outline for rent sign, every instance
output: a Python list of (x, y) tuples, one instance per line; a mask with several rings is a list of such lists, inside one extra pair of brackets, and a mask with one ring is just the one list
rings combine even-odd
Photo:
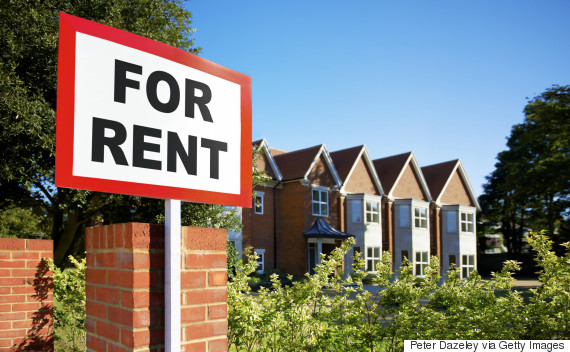
[(62, 13), (60, 20), (60, 34), (56, 147), (56, 186), (63, 187), (239, 206), (251, 206), (251, 78), (178, 49), (140, 36)]

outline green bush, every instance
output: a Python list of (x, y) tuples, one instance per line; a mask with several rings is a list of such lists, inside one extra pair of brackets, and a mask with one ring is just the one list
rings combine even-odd
[(52, 259), (46, 259), (49, 268), (53, 273), (54, 299), (54, 315), (55, 345), (56, 351), (85, 351), (86, 337), (85, 325), (86, 323), (86, 311), (85, 304), (86, 300), (85, 287), (85, 279), (86, 259), (79, 261), (69, 255), (69, 260), (73, 266), (62, 270), (55, 265)]
[[(402, 351), (404, 339), (492, 339), (496, 340), (519, 339), (562, 339), (570, 337), (569, 327), (570, 311), (570, 256), (568, 248), (565, 257), (558, 257), (551, 251), (551, 243), (544, 234), (531, 234), (529, 244), (537, 252), (536, 261), (542, 269), (539, 279), (542, 285), (533, 291), (533, 295), (526, 305), (518, 291), (512, 290), (512, 273), (520, 268), (516, 262), (507, 261), (502, 270), (485, 282), (475, 270), (467, 279), (460, 279), (459, 269), (452, 268), (440, 286), (438, 257), (432, 257), (424, 278), (420, 280), (413, 276), (412, 265), (406, 262), (400, 269), (396, 279), (392, 280), (390, 253), (385, 252), (373, 277), (363, 271), (364, 261), (356, 257), (353, 272), (346, 281), (334, 272), (353, 243), (349, 241), (335, 250), (317, 266), (314, 275), (306, 275), (304, 281), (292, 283), (290, 287), (284, 286), (276, 273), (271, 276), (272, 289), (260, 288), (258, 295), (252, 295), (248, 280), (256, 268), (254, 254), (250, 252), (248, 263), (237, 262), (237, 276), (228, 285), (228, 338), (231, 350), (243, 351)], [(370, 281), (381, 288), (375, 295), (363, 289), (363, 281)]]

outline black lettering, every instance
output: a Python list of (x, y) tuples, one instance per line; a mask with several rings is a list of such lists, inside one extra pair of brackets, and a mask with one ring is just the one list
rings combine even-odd
[(172, 172), (176, 172), (177, 166), (177, 155), (179, 156), (188, 174), (193, 175), (197, 175), (197, 137), (188, 135), (188, 154), (179, 138), (177, 133), (169, 131), (167, 141), (167, 171)]
[[(94, 117), (93, 117), (92, 140), (92, 161), (97, 162), (104, 162), (104, 146), (108, 147), (116, 164), (129, 166), (123, 151), (120, 146), (125, 142), (127, 135), (125, 127), (120, 123), (115, 121)], [(105, 137), (105, 129), (109, 129), (114, 131), (114, 137)]]
[[(195, 105), (197, 105), (200, 110), (203, 120), (209, 122), (213, 122), (211, 114), (207, 105), (211, 101), (212, 95), (209, 86), (201, 82), (196, 81), (188, 79), (186, 79), (185, 90), (186, 88), (185, 112), (185, 116), (192, 118), (196, 117), (195, 116)], [(201, 97), (196, 96), (196, 90), (200, 90), (202, 93)]]
[(142, 74), (142, 66), (137, 65), (127, 62), (119, 60), (115, 60), (115, 66), (114, 89), (114, 101), (122, 103), (125, 103), (126, 99), (126, 87), (136, 89), (140, 89), (140, 83), (134, 80), (126, 78), (126, 72), (131, 72), (137, 74)]
[(227, 143), (203, 138), (201, 140), (201, 147), (210, 149), (210, 178), (219, 179), (219, 151), (227, 152)]
[[(163, 71), (156, 71), (151, 73), (147, 81), (146, 88), (148, 101), (156, 110), (165, 113), (170, 113), (175, 111), (179, 105), (180, 97), (180, 89), (174, 77), (168, 73)], [(167, 103), (163, 103), (158, 99), (157, 92), (157, 86), (160, 81), (163, 81), (167, 83), (170, 89), (170, 97)]]
[(144, 140), (145, 136), (157, 137), (161, 138), (161, 130), (143, 126), (135, 125), (133, 127), (133, 166), (136, 167), (159, 170), (161, 169), (161, 161), (148, 159), (144, 159), (144, 151), (156, 152), (160, 152), (160, 144), (149, 143)]

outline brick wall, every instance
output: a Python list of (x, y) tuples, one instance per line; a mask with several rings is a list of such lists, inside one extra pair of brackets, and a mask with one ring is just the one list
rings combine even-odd
[(393, 196), (399, 198), (412, 198), (414, 199), (428, 201), (428, 199), (421, 187), (421, 183), (420, 179), (413, 169), (410, 161), (405, 168), (403, 173), (401, 177), (393, 191)]
[(53, 325), (52, 312), (53, 306), (52, 273), (46, 270), (41, 259), (46, 258), (53, 258), (53, 241), (49, 240), (14, 239), (0, 238), (0, 352), (9, 351), (53, 351)]
[[(86, 232), (87, 266), (86, 276), (87, 310), (87, 351), (164, 351), (164, 227), (160, 225), (129, 223), (88, 228)], [(182, 227), (182, 266), (181, 281), (182, 351), (227, 351), (227, 346), (226, 231), (221, 229), (211, 229)]]
[(243, 249), (250, 247), (257, 249), (265, 249), (265, 270), (270, 270), (274, 268), (274, 206), (274, 191), (272, 187), (257, 187), (256, 190), (264, 192), (263, 205), (263, 214), (256, 214), (253, 208), (242, 208), (242, 220), (243, 226), (242, 231)]

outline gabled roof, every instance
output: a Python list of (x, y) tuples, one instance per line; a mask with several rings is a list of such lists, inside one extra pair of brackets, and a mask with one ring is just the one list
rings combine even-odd
[(383, 188), (374, 166), (365, 145), (353, 147), (329, 153), (331, 157), (343, 184), (345, 186), (361, 157), (363, 157), (372, 175), (373, 181), (381, 196), (384, 193)]
[(276, 163), (272, 152), (272, 148), (269, 147), (265, 139), (260, 139), (262, 140), (255, 141), (251, 144), (256, 147), (257, 147), (258, 150), (263, 150), (264, 154), (269, 162), (270, 165), (275, 176), (278, 181), (282, 181), (283, 177), (281, 172), (278, 167)]
[(330, 171), (337, 186), (340, 187), (342, 182), (324, 144), (315, 146), (291, 152), (282, 153), (274, 156), (277, 165), (283, 174), (283, 181), (299, 179), (306, 179), (314, 166), (322, 155)]
[(464, 169), (460, 159), (448, 161), (423, 167), (422, 168), (425, 178), (436, 203), (441, 203), (441, 198), (456, 171), (457, 170), (466, 187), (466, 190), (471, 200), (478, 210), (481, 210), (476, 197), (474, 193), (470, 182)]
[(376, 171), (385, 190), (385, 192), (390, 193), (398, 177), (404, 168), (408, 161), (410, 156), (413, 153), (409, 152), (401, 154), (383, 158), (377, 159), (373, 161)]
[(422, 167), (422, 171), (423, 173), (431, 193), (436, 203), (443, 191), (444, 187), (449, 181), (457, 165), (459, 160), (454, 160)]
[(321, 218), (317, 218), (311, 227), (311, 228), (304, 232), (303, 234), (305, 237), (312, 238), (316, 237), (340, 239), (346, 239), (350, 237), (354, 237), (354, 235), (349, 234), (336, 229), (323, 219)]
[(392, 196), (397, 184), (405, 170), (407, 165), (410, 164), (419, 180), (421, 188), (430, 202), (432, 199), (431, 194), (428, 186), (425, 180), (421, 169), (412, 151), (406, 153), (400, 154), (384, 158), (377, 159), (373, 161), (373, 164), (384, 188), (385, 194), (390, 198), (394, 197)]

